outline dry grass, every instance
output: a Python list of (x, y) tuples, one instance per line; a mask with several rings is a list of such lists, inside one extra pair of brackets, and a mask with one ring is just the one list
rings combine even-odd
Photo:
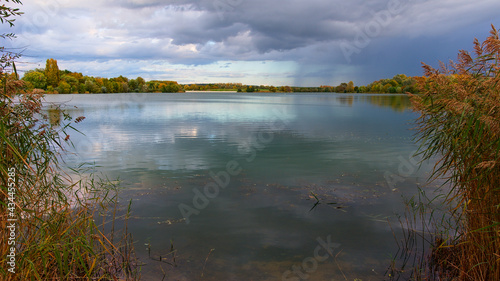
[(457, 63), (450, 62), (448, 66), (441, 64), (440, 68), (436, 69), (424, 64), (426, 78), (419, 81), (421, 96), (411, 95), (415, 109), (421, 113), (418, 123), (419, 141), (422, 145), (422, 155), (427, 159), (437, 155), (441, 157), (434, 170), (434, 177), (448, 177), (453, 188), (446, 200), (458, 222), (458, 236), (438, 240), (433, 251), (433, 260), (436, 265), (435, 269), (442, 272), (441, 278), (456, 278), (460, 280), (500, 280), (500, 56), (500, 41), (498, 32), (493, 25), (490, 35), (482, 44), (476, 39), (474, 43), (474, 54), (460, 50)]

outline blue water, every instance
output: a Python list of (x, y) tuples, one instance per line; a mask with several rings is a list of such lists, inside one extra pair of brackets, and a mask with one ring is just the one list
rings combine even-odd
[[(404, 212), (403, 197), (413, 196), (429, 174), (429, 164), (417, 169), (416, 161), (411, 156), (417, 149), (411, 128), (418, 115), (411, 111), (408, 99), (405, 95), (331, 94), (262, 94), (246, 95), (234, 93), (186, 93), (176, 94), (52, 95), (46, 97), (46, 105), (64, 103), (67, 112), (74, 117), (85, 116), (86, 120), (74, 126), (85, 135), (71, 133), (75, 153), (65, 156), (66, 163), (73, 167), (83, 162), (96, 164), (98, 170), (111, 179), (120, 178), (120, 198), (124, 205), (132, 199), (132, 217), (128, 225), (135, 242), (137, 255), (144, 264), (141, 269), (144, 280), (161, 280), (165, 271), (167, 280), (291, 280), (295, 277), (312, 280), (381, 280), (397, 248), (393, 234), (400, 228), (396, 215)], [(155, 257), (169, 253), (172, 240), (176, 251), (175, 267), (171, 255), (166, 258), (169, 263), (156, 261)], [(331, 252), (317, 246), (329, 240)], [(151, 244), (151, 260), (144, 244)]]

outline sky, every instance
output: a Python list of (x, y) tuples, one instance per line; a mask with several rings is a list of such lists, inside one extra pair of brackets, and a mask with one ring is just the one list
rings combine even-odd
[(15, 27), (9, 29), (7, 24), (0, 25), (0, 33), (13, 32), (18, 36), (13, 40), (2, 40), (7, 47), (22, 49), (23, 56), (18, 64), (18, 69), (22, 71), (44, 66), (48, 58), (56, 59), (60, 68), (92, 76), (110, 78), (121, 75), (131, 78), (142, 77), (147, 80), (174, 80), (182, 84), (199, 83), (240, 83), (254, 85), (299, 86), (337, 85), (343, 82), (354, 81), (355, 85), (365, 85), (373, 81), (403, 73), (409, 76), (422, 75), (421, 62), (433, 65), (455, 59), (459, 49), (471, 50), (473, 39), (485, 40), (493, 24), (500, 28), (500, 1), (496, 0), (349, 0), (118, 0), (23, 0), (23, 6), (17, 5), (25, 13), (15, 21)]

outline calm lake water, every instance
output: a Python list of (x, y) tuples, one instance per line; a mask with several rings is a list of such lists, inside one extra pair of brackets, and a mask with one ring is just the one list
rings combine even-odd
[[(387, 280), (384, 275), (398, 249), (393, 233), (400, 234), (401, 228), (396, 215), (404, 213), (403, 197), (414, 196), (427, 177), (428, 165), (418, 169), (411, 156), (417, 148), (413, 141), (412, 122), (419, 116), (410, 110), (408, 98), (403, 95), (285, 94), (186, 93), (174, 94), (53, 95), (46, 96), (48, 109), (50, 103), (64, 103), (68, 112), (75, 117), (83, 115), (87, 118), (75, 127), (86, 135), (70, 133), (78, 156), (66, 155), (67, 164), (74, 167), (83, 162), (95, 163), (99, 170), (111, 179), (119, 178), (121, 182), (120, 198), (124, 207), (132, 198), (132, 217), (128, 226), (134, 238), (137, 255), (144, 264), (142, 271), (143, 280), (162, 280), (165, 271), (166, 280), (300, 280), (355, 280)], [(172, 264), (171, 241), (177, 250), (175, 265), (154, 260), (162, 255)], [(151, 260), (145, 247), (147, 243), (151, 244)], [(323, 246), (331, 249), (330, 256)], [(51, 114), (60, 114), (50, 109)]]

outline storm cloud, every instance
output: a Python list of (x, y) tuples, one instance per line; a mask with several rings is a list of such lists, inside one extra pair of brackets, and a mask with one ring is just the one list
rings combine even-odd
[(141, 76), (147, 79), (172, 79), (182, 83), (203, 82), (241, 82), (251, 84), (314, 86), (321, 84), (335, 85), (341, 82), (352, 80), (359, 85), (400, 73), (411, 75), (421, 75), (420, 62), (435, 63), (439, 60), (454, 59), (459, 49), (470, 49), (474, 37), (482, 38), (487, 36), (491, 24), (500, 25), (500, 2), (493, 0), (474, 1), (454, 0), (375, 0), (371, 1), (307, 0), (202, 0), (198, 1), (190, 0), (161, 1), (157, 0), (114, 0), (108, 1), (86, 0), (35, 0), (25, 2), (21, 9), (25, 14), (18, 19), (13, 30), (19, 37), (8, 44), (12, 47), (25, 49), (22, 70), (43, 66), (47, 58), (57, 58), (60, 67), (90, 75), (108, 77), (122, 75), (132, 77)]

